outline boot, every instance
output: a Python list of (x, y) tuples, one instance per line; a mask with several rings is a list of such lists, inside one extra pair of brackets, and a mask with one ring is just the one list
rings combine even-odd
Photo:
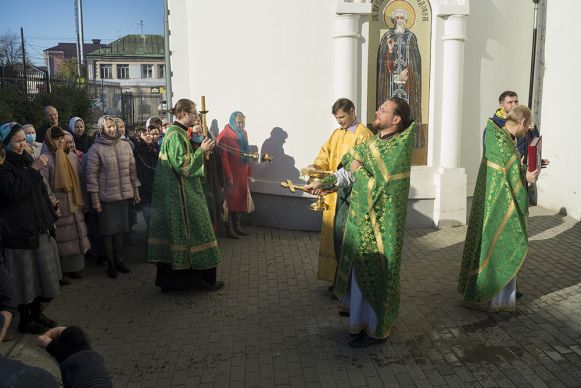
[(28, 304), (18, 305), (20, 320), (18, 326), (18, 331), (22, 333), (38, 334), (42, 334), (47, 331), (47, 327), (39, 323), (33, 321), (30, 313), (30, 309)]
[(107, 273), (109, 277), (113, 279), (117, 279), (118, 277), (118, 273), (115, 264), (112, 260), (109, 260), (108, 263), (108, 268)]
[(115, 263), (115, 266), (118, 271), (122, 273), (130, 273), (130, 269), (125, 265), (121, 259), (117, 259)]
[(238, 234), (242, 236), (247, 236), (250, 234), (249, 233), (242, 229), (241, 224), (242, 213), (238, 212), (234, 213), (234, 231)]
[(41, 303), (40, 298), (35, 298), (33, 302), (27, 306), (29, 307), (30, 314), (32, 321), (40, 324), (46, 326), (46, 328), (53, 328), (57, 326), (57, 322), (45, 316), (42, 312), (42, 307)]
[(230, 213), (228, 218), (228, 222), (226, 224), (226, 231), (229, 238), (234, 239), (240, 239), (240, 236), (236, 233), (235, 228), (234, 218), (232, 213)]

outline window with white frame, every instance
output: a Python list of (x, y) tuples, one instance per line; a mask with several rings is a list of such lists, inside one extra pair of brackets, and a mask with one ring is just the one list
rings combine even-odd
[(127, 64), (118, 64), (116, 65), (117, 71), (117, 78), (120, 79), (129, 79), (129, 65)]
[(142, 64), (141, 67), (142, 78), (153, 78), (153, 65), (149, 64)]
[(165, 66), (164, 64), (161, 64), (157, 65), (157, 78), (161, 78), (160, 79), (165, 77)]
[(100, 78), (103, 79), (110, 79), (114, 78), (112, 76), (113, 73), (112, 68), (112, 64), (100, 64), (99, 67)]

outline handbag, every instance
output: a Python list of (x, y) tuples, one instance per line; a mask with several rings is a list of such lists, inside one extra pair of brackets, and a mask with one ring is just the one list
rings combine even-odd
[(247, 188), (247, 213), (250, 213), (254, 211), (255, 209), (255, 207), (249, 188)]

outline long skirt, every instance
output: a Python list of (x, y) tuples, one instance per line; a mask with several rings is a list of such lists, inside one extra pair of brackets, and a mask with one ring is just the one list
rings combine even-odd
[(128, 200), (120, 200), (122, 201), (105, 202), (101, 202), (102, 211), (99, 215), (99, 231), (102, 236), (128, 232), (129, 230), (129, 204)]
[(61, 277), (61, 270), (56, 241), (47, 233), (39, 235), (39, 247), (36, 249), (4, 249), (3, 254), (3, 260), (0, 264), (4, 267), (0, 273), (0, 283), (11, 284), (12, 290), (12, 305), (28, 304), (38, 297), (44, 297), (51, 298), (57, 295), (59, 291), (59, 281)]
[(203, 288), (203, 283), (210, 285), (216, 284), (216, 267), (204, 270), (195, 270), (191, 269), (181, 270), (173, 270), (171, 264), (167, 263), (157, 263), (157, 270), (155, 284), (157, 287), (177, 290), (186, 290)]
[(77, 272), (82, 271), (85, 267), (85, 260), (84, 255), (80, 254), (73, 254), (75, 255), (64, 256), (66, 257), (61, 256), (60, 258), (61, 268), (63, 273)]

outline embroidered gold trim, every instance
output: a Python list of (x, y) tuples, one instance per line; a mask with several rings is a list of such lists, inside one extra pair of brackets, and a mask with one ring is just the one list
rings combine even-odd
[(517, 154), (515, 153), (514, 152), (511, 158), (504, 167), (498, 164), (491, 161), (487, 161), (487, 166), (492, 168), (503, 173), (504, 174), (506, 174), (512, 165), (518, 158)]
[(388, 173), (387, 168), (375, 143), (371, 142), (369, 145), (369, 148), (374, 158), (378, 165), (378, 167), (382, 174), (384, 179), (387, 181), (389, 178), (389, 171)]
[(473, 274), (477, 274), (482, 272), (486, 268), (491, 257), (493, 253), (498, 240), (508, 221), (508, 220), (515, 210), (515, 204), (513, 200), (508, 207), (499, 226), (498, 227), (494, 235), (494, 237), (491, 243), (485, 259), (476, 271), (473, 271)]
[(218, 246), (217, 240), (214, 240), (207, 243), (196, 246), (190, 248), (190, 253), (195, 253), (203, 251), (208, 249), (213, 248)]
[[(148, 243), (152, 245), (168, 245), (171, 251), (178, 252), (188, 252), (188, 247), (182, 244), (178, 245), (173, 245), (169, 243), (169, 240), (163, 239), (148, 239)], [(218, 247), (217, 239), (206, 243), (195, 246), (189, 248), (190, 253), (195, 253), (203, 251), (212, 248)]]
[(384, 250), (383, 242), (379, 225), (377, 221), (377, 217), (375, 212), (373, 209), (373, 200), (372, 195), (374, 182), (374, 178), (370, 177), (368, 183), (367, 191), (368, 193), (367, 198), (368, 196), (368, 206), (370, 219), (379, 252), (383, 252)]

